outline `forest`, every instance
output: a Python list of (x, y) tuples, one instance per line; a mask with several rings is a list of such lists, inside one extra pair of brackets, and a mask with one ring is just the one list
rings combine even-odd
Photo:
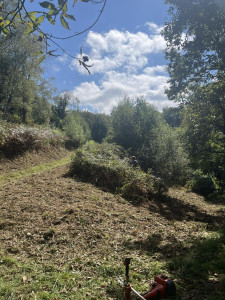
[[(177, 104), (172, 107), (165, 107), (160, 111), (141, 95), (135, 97), (125, 96), (117, 102), (110, 114), (98, 113), (82, 109), (82, 99), (78, 99), (70, 90), (59, 92), (53, 81), (45, 79), (44, 74), (45, 63), (52, 54), (48, 48), (52, 38), (40, 30), (39, 26), (45, 19), (52, 23), (54, 17), (60, 16), (61, 26), (68, 27), (67, 21), (75, 18), (68, 14), (65, 4), (70, 1), (57, 1), (58, 9), (52, 2), (42, 2), (42, 7), (48, 9), (43, 18), (31, 12), (23, 12), (23, 6), (17, 6), (23, 1), (0, 1), (0, 163), (6, 159), (12, 161), (28, 152), (37, 151), (48, 148), (65, 148), (73, 153), (72, 161), (66, 175), (79, 181), (84, 184), (91, 183), (105, 192), (121, 196), (135, 207), (154, 199), (158, 201), (168, 201), (171, 189), (178, 188), (203, 197), (205, 203), (212, 203), (220, 214), (219, 222), (206, 225), (214, 232), (221, 232), (224, 227), (225, 181), (225, 9), (221, 0), (164, 0), (168, 7), (168, 18), (163, 27), (162, 34), (166, 42), (165, 56), (168, 62), (167, 69), (169, 75), (168, 88), (164, 91), (169, 99)], [(192, 272), (189, 281), (203, 273), (211, 272), (210, 268), (199, 267), (201, 247), (205, 251), (207, 258), (211, 263), (213, 276), (219, 279), (219, 293), (207, 298), (201, 297), (196, 290), (196, 297), (188, 298), (184, 279), (180, 285), (180, 295), (187, 295), (173, 299), (224, 299), (225, 292), (224, 273), (225, 243), (223, 230), (221, 235), (216, 235), (211, 244), (202, 244), (195, 252), (196, 264), (186, 263), (184, 268), (178, 275), (184, 278), (186, 270)], [(116, 289), (113, 284), (105, 296), (89, 296), (86, 286), (87, 299), (123, 299), (116, 295)], [(5, 292), (0, 278), (0, 299), (27, 299)], [(34, 299), (86, 299), (78, 293), (78, 298), (64, 298), (58, 294), (52, 298), (44, 292)], [(17, 265), (12, 261), (5, 261), (0, 250), (0, 264), (8, 267)], [(54, 235), (54, 229), (49, 229), (43, 243), (47, 243)], [(169, 269), (174, 276), (178, 263), (174, 259)], [(86, 70), (88, 57), (84, 56), (80, 62)], [(146, 252), (149, 257), (158, 249), (153, 240), (153, 253)], [(72, 264), (80, 266), (80, 259), (76, 258)], [(128, 251), (134, 250), (127, 239)], [(213, 255), (213, 250), (219, 256), (218, 262)], [(54, 279), (53, 291), (57, 285), (58, 279)], [(68, 218), (73, 211), (64, 211)], [(23, 284), (27, 283), (27, 277), (23, 277)], [(137, 163), (132, 167), (132, 157)], [(4, 228), (0, 219), (0, 231)], [(107, 276), (107, 268), (101, 271)], [(195, 220), (202, 217), (196, 213)], [(80, 222), (85, 227), (86, 219)], [(113, 270), (117, 274), (122, 270)]]

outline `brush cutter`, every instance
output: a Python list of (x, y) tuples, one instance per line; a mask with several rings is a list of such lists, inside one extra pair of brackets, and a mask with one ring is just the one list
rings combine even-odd
[(124, 262), (125, 268), (126, 266), (125, 278), (126, 278), (124, 283), (120, 279), (119, 282), (122, 286), (123, 284), (124, 290), (124, 300), (131, 300), (131, 293), (134, 293), (138, 299), (147, 300), (158, 300), (161, 298), (166, 298), (170, 296), (175, 296), (176, 294), (176, 287), (174, 283), (171, 279), (164, 275), (159, 275), (154, 278), (154, 282), (152, 283), (152, 287), (150, 291), (142, 295), (133, 288), (129, 283), (129, 272), (130, 258), (126, 258)]

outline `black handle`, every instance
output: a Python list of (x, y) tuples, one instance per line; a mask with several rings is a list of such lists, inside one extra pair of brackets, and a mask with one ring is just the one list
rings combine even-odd
[(131, 259), (132, 258), (125, 258), (124, 265), (125, 263), (126, 269), (126, 275), (125, 273), (126, 277), (126, 284), (128, 284), (129, 280), (129, 266)]

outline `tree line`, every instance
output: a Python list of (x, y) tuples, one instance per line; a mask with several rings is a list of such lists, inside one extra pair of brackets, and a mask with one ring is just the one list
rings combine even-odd
[(169, 86), (166, 92), (169, 99), (177, 102), (177, 107), (164, 109), (162, 113), (158, 111), (143, 98), (132, 99), (125, 97), (113, 110), (110, 116), (79, 111), (79, 99), (72, 99), (76, 104), (76, 108), (72, 109), (70, 105), (73, 95), (69, 92), (57, 94), (51, 84), (42, 78), (43, 71), (37, 54), (43, 52), (43, 44), (37, 41), (30, 35), (26, 33), (26, 26), (22, 23), (11, 33), (0, 36), (0, 112), (1, 118), (10, 122), (50, 126), (63, 131), (68, 136), (68, 147), (78, 147), (86, 141), (91, 139), (99, 143), (105, 141), (120, 145), (131, 155), (136, 155), (140, 165), (145, 171), (150, 170), (172, 183), (183, 183), (191, 176), (197, 178), (212, 178), (215, 185), (224, 188), (225, 182), (225, 82), (224, 68), (225, 64), (224, 46), (225, 20), (225, 8), (222, 1), (210, 0), (198, 0), (194, 1), (178, 0), (165, 0), (169, 7), (169, 19), (162, 32), (167, 43), (165, 54), (168, 60)]

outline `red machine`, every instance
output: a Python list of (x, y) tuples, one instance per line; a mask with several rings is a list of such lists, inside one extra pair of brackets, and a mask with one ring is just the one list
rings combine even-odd
[(174, 283), (171, 279), (164, 275), (159, 275), (154, 278), (154, 282), (152, 284), (152, 289), (147, 293), (143, 295), (142, 295), (145, 299), (152, 300), (152, 299), (157, 300), (161, 298), (165, 298), (169, 296), (175, 296), (176, 294), (176, 288)]
[(146, 300), (159, 300), (160, 298), (164, 298), (172, 296), (176, 296), (176, 287), (174, 283), (171, 279), (164, 275), (155, 276), (153, 284), (152, 282), (152, 287), (150, 291), (142, 295), (140, 294), (134, 289), (132, 287), (128, 282), (129, 280), (129, 270), (130, 258), (126, 258), (124, 262), (124, 263), (126, 267), (126, 279), (124, 287), (124, 299), (127, 300), (131, 300), (131, 292), (133, 292), (139, 299)]

